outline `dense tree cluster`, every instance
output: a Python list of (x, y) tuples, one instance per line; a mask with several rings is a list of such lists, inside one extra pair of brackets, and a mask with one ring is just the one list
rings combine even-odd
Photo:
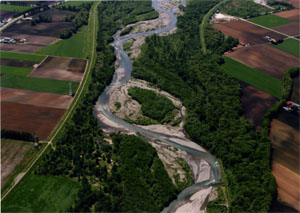
[[(55, 145), (55, 150), (52, 150), (43, 157), (35, 170), (35, 174), (65, 175), (76, 179), (82, 183), (75, 202), (70, 209), (71, 212), (85, 212), (94, 211), (107, 212), (136, 211), (144, 211), (148, 210), (159, 211), (175, 197), (177, 192), (155, 151), (156, 150), (140, 138), (133, 136), (129, 136), (113, 135), (113, 145), (105, 142), (103, 133), (97, 122), (93, 112), (95, 104), (99, 96), (104, 89), (111, 81), (114, 71), (114, 64), (115, 60), (114, 49), (108, 42), (110, 38), (103, 41), (104, 37), (98, 36), (98, 43), (102, 43), (101, 50), (98, 52), (95, 66), (92, 72), (91, 81), (87, 92), (70, 120)], [(98, 35), (104, 34), (111, 35), (116, 32), (109, 32), (105, 31), (105, 27), (112, 25), (116, 22), (112, 17), (109, 11), (113, 11), (114, 2), (101, 2), (99, 8), (99, 22), (104, 24), (100, 24)], [(134, 6), (140, 2), (118, 2), (118, 6), (124, 9), (128, 8), (133, 10)]]
[(230, 38), (225, 39), (220, 33), (211, 29), (205, 30), (213, 37), (207, 40), (208, 54), (202, 54), (199, 36), (199, 24), (202, 18), (216, 2), (201, 0), (190, 1), (185, 10), (185, 14), (178, 18), (178, 29), (176, 34), (165, 37), (154, 36), (146, 38), (146, 43), (140, 56), (133, 66), (133, 76), (153, 83), (177, 97), (181, 99), (188, 110), (188, 115), (185, 126), (186, 131), (192, 139), (209, 150), (223, 162), (228, 180), (227, 189), (231, 211), (238, 212), (248, 211), (255, 212), (268, 211), (272, 201), (276, 196), (276, 184), (270, 170), (270, 161), (271, 143), (267, 135), (258, 132), (245, 120), (240, 102), (241, 90), (239, 83), (221, 70), (220, 65), (223, 61), (221, 56), (222, 52), (233, 47), (236, 41)]
[(33, 25), (35, 25), (43, 22), (48, 23), (52, 22), (52, 17), (50, 16), (45, 16), (39, 15), (39, 16), (32, 19), (31, 21), (31, 25), (35, 26)]
[[(162, 123), (164, 123), (166, 117), (174, 117), (172, 112), (175, 108), (175, 107), (171, 100), (161, 95), (156, 94), (154, 91), (144, 89), (136, 87), (133, 87), (128, 90), (128, 93), (130, 96), (141, 104), (141, 108), (143, 115), (147, 116)], [(170, 114), (172, 116), (167, 116)]]
[(34, 142), (35, 140), (34, 136), (30, 133), (26, 132), (20, 132), (12, 130), (1, 129), (1, 138), (17, 140), (26, 141)]
[(61, 9), (65, 9), (73, 11), (75, 11), (75, 13), (69, 16), (66, 16), (65, 21), (72, 22), (74, 23), (74, 28), (67, 30), (64, 31), (60, 33), (60, 38), (65, 39), (69, 38), (70, 37), (78, 31), (83, 25), (87, 25), (88, 23), (89, 15), (89, 11), (92, 5), (92, 4), (90, 1), (89, 3), (85, 3), (80, 5), (74, 6), (63, 7), (65, 6), (59, 7)]

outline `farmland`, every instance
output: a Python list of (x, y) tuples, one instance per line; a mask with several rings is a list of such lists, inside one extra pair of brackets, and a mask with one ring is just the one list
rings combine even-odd
[(33, 8), (29, 6), (10, 5), (6, 4), (0, 4), (0, 9), (5, 11), (16, 12), (23, 12), (27, 10)]
[(266, 15), (253, 18), (248, 21), (267, 27), (274, 27), (285, 24), (292, 22), (291, 20), (287, 19), (274, 15), (268, 14), (270, 15)]
[(33, 174), (25, 177), (14, 189), (11, 194), (10, 194), (5, 198), (5, 202), (2, 203), (2, 211), (5, 212), (67, 212), (69, 208), (74, 201), (75, 197), (77, 193), (80, 188), (80, 184), (77, 182), (75, 182), (68, 178), (63, 176), (49, 176), (33, 175)]
[(3, 139), (1, 141), (1, 188), (2, 194), (6, 187), (4, 188), (5, 185), (8, 184), (10, 178), (12, 180), (22, 169), (26, 167), (26, 166), (34, 157), (37, 153), (38, 152), (34, 147), (33, 143), (13, 140)]
[(86, 60), (78, 59), (63, 58), (57, 57), (47, 57), (41, 65), (32, 72), (31, 72), (29, 76), (32, 77), (43, 78), (61, 80), (76, 82), (80, 82), (81, 80), (86, 67), (87, 62)]
[(83, 29), (79, 32), (74, 35), (70, 38), (65, 40), (62, 40), (55, 44), (45, 47), (36, 53), (41, 54), (65, 57), (82, 58), (86, 58), (88, 54), (89, 47), (88, 42), (89, 44), (88, 37), (88, 29), (87, 27), (83, 27)]
[(244, 64), (248, 66), (256, 69), (281, 80), (283, 75), (284, 71), (290, 67), (299, 65), (299, 59), (298, 57), (285, 52), (279, 49), (275, 48), (268, 44), (263, 45), (255, 46), (244, 48), (239, 48), (232, 52), (227, 54), (227, 56)]
[(285, 42), (275, 45), (272, 44), (272, 46), (287, 52), (299, 57), (300, 57), (300, 52), (299, 48), (300, 42), (294, 39), (289, 39), (285, 40), (283, 41)]
[(32, 68), (29, 70), (32, 70), (34, 66), (35, 64), (36, 66), (37, 62), (31, 61), (27, 61), (11, 59), (4, 58), (0, 58), (1, 67), (2, 66), (18, 67), (25, 68)]
[(264, 73), (249, 67), (230, 58), (226, 57), (225, 58), (225, 64), (222, 66), (227, 73), (240, 80), (266, 92), (278, 98), (280, 98), (282, 89), (281, 88), (281, 81), (275, 78)]
[(280, 17), (292, 20), (293, 21), (299, 22), (300, 18), (300, 13), (299, 9), (294, 9), (292, 10), (284, 11), (273, 14), (279, 16), (280, 16)]
[(4, 57), (6, 59), (11, 59), (22, 60), (27, 61), (40, 62), (45, 58), (45, 56), (29, 54), (18, 53), (10, 52), (5, 52), (1, 51), (0, 53), (1, 61)]
[(300, 34), (299, 30), (300, 32), (299, 22), (293, 22), (286, 24), (275, 27), (273, 27), (271, 28), (282, 33), (286, 34), (290, 36), (296, 36)]
[(264, 115), (279, 99), (261, 90), (241, 81), (240, 83), (242, 88), (242, 92), (243, 94), (241, 98), (242, 108), (243, 106), (244, 114), (245, 118), (258, 129), (262, 128), (261, 127), (261, 121)]
[(229, 36), (231, 36), (240, 40), (240, 42), (249, 43), (250, 45), (254, 45), (266, 43), (268, 42), (264, 39), (264, 36), (269, 36), (276, 39), (282, 39), (286, 37), (284, 36), (279, 34), (260, 27), (250, 23), (244, 21), (238, 20), (239, 21), (234, 21), (222, 24), (217, 24), (213, 25), (214, 28), (221, 31), (224, 35)]
[(1, 74), (6, 76), (7, 75), (25, 76), (31, 72), (32, 70), (32, 68), (25, 68), (15, 67), (0, 65), (0, 72)]

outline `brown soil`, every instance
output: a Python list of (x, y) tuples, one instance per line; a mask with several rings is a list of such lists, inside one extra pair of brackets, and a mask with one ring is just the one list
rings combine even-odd
[(34, 53), (40, 50), (46, 46), (47, 45), (31, 44), (33, 45), (27, 44), (10, 44), (0, 43), (0, 47), (1, 51), (17, 52), (24, 53)]
[(0, 10), (0, 14), (1, 20), (10, 18), (14, 15), (18, 13), (15, 12), (12, 12), (8, 11)]
[(58, 39), (54, 37), (44, 36), (32, 35), (16, 33), (10, 33), (4, 32), (6, 33), (1, 33), (1, 37), (10, 37), (14, 39), (20, 39), (24, 38), (27, 39), (26, 43), (24, 44), (19, 44), (22, 45), (47, 45), (51, 44), (57, 40)]
[(268, 44), (260, 45), (253, 47), (239, 48), (234, 51), (227, 54), (230, 57), (248, 66), (262, 71), (270, 75), (279, 79), (282, 79), (284, 71), (288, 68), (294, 66), (299, 66), (299, 58), (286, 52), (276, 48)]
[(36, 62), (27, 61), (12, 59), (8, 59), (0, 58), (0, 64), (6, 66), (20, 67), (25, 68), (33, 68), (34, 65), (38, 63)]
[(264, 115), (278, 100), (277, 98), (263, 91), (243, 82), (240, 82), (241, 85), (243, 90), (242, 89), (243, 94), (241, 100), (244, 111), (245, 118), (251, 123), (258, 129), (261, 129), (261, 121)]
[(300, 34), (300, 27), (299, 22), (294, 22), (290, 23), (274, 27), (271, 28), (273, 29), (288, 35), (291, 36), (296, 36)]
[(22, 131), (29, 132), (33, 134), (36, 133), (40, 140), (46, 140), (59, 121), (63, 115), (66, 109), (62, 109), (47, 107), (42, 107), (31, 105), (15, 103), (11, 102), (1, 101), (1, 127), (10, 130)]
[(44, 17), (50, 17), (52, 18), (52, 22), (65, 22), (65, 17), (70, 15), (74, 14), (74, 12), (67, 10), (51, 9), (49, 10), (48, 10), (38, 13), (33, 16), (34, 18), (39, 16), (40, 15)]
[(276, 162), (273, 162), (272, 167), (272, 172), (276, 179), (278, 194), (279, 198), (283, 200), (285, 202), (289, 204), (293, 207), (299, 211), (300, 211), (300, 176), (280, 164)]
[(300, 15), (300, 10), (298, 9), (292, 9), (294, 10), (283, 11), (278, 13), (274, 13), (274, 15), (275, 15), (285, 18), (295, 21), (298, 21), (299, 23)]
[(218, 24), (213, 25), (214, 28), (221, 31), (224, 35), (229, 36), (231, 36), (240, 40), (240, 42), (248, 43), (251, 45), (255, 45), (259, 44), (268, 43), (267, 42), (264, 38), (266, 35), (276, 39), (284, 38), (284, 36), (279, 34), (260, 27), (250, 23), (243, 21), (239, 20), (237, 21), (230, 22), (226, 23)]
[(62, 95), (50, 93), (39, 92), (27, 90), (14, 89), (1, 87), (1, 92), (0, 99), (3, 101), (12, 102), (22, 104), (29, 104), (37, 106), (50, 107), (56, 108), (67, 109), (71, 103), (73, 99), (71, 96), (67, 95)]
[(299, 9), (300, 8), (300, 4), (299, 0), (288, 0), (288, 3), (293, 5), (294, 7)]
[(37, 24), (34, 26), (31, 25), (31, 22), (25, 21), (27, 22), (16, 23), (11, 26), (10, 26), (3, 31), (5, 32), (12, 33), (16, 33), (32, 35), (48, 36), (53, 37), (58, 37), (60, 33), (66, 30), (71, 29), (75, 26), (72, 22), (59, 22), (41, 23)]
[(80, 82), (84, 73), (87, 61), (82, 59), (60, 58), (62, 57), (47, 57), (42, 64), (28, 75), (32, 77), (47, 78), (61, 80), (73, 81)]
[(10, 177), (14, 175), (16, 171), (15, 171), (17, 166), (20, 166), (26, 164), (26, 162), (31, 158), (27, 157), (26, 158), (26, 153), (29, 151), (34, 149), (33, 144), (33, 143), (8, 140), (2, 140), (1, 143), (1, 188), (6, 184)]
[(300, 84), (299, 86), (300, 82), (299, 83), (300, 79), (300, 76), (299, 76), (295, 78), (293, 78), (293, 90), (291, 100), (294, 102), (299, 103), (300, 101)]

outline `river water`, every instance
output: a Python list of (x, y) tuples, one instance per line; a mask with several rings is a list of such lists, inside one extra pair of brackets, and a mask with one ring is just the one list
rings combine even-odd
[[(96, 104), (96, 112), (110, 121), (117, 124), (123, 128), (129, 131), (138, 133), (144, 136), (144, 137), (160, 141), (169, 145), (175, 147), (188, 153), (189, 155), (200, 158), (208, 163), (211, 169), (210, 179), (202, 182), (198, 182), (182, 191), (178, 196), (178, 198), (172, 202), (169, 206), (162, 211), (165, 212), (173, 211), (174, 208), (197, 192), (205, 187), (220, 183), (221, 179), (221, 170), (218, 162), (214, 156), (207, 152), (194, 148), (198, 146), (193, 141), (189, 144), (180, 144), (180, 142), (176, 142), (171, 140), (163, 134), (141, 128), (135, 125), (130, 124), (119, 118), (110, 112), (109, 100), (113, 92), (125, 84), (130, 80), (132, 69), (132, 63), (129, 57), (123, 49), (123, 45), (130, 39), (138, 37), (162, 33), (170, 31), (176, 27), (177, 18), (172, 11), (166, 10), (161, 8), (158, 3), (158, 0), (153, 0), (152, 5), (155, 10), (168, 14), (170, 21), (166, 27), (157, 29), (152, 31), (138, 33), (123, 37), (120, 36), (120, 30), (114, 37), (114, 44), (115, 52), (119, 66), (115, 71), (112, 82), (106, 88), (100, 96)], [(182, 0), (181, 4), (185, 5), (185, 0)], [(97, 117), (101, 125), (102, 121)]]

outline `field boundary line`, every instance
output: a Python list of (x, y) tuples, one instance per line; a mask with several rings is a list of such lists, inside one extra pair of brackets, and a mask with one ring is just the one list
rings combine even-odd
[(297, 38), (293, 36), (288, 35), (284, 33), (278, 31), (271, 28), (266, 27), (255, 23), (249, 21), (243, 18), (238, 18), (239, 20), (255, 25), (268, 30), (271, 31), (272, 31), (279, 34), (286, 36), (288, 38), (284, 38), (286, 39), (291, 38), (289, 39), (294, 39), (300, 41), (300, 39)]
[[(4, 199), (15, 187), (27, 174), (35, 164), (40, 158), (50, 145), (53, 149), (53, 145), (52, 142), (60, 131), (64, 126), (64, 125), (74, 110), (78, 101), (79, 101), (86, 84), (88, 82), (88, 78), (86, 72), (90, 73), (92, 69), (91, 65), (94, 63), (90, 63), (90, 67), (86, 71), (82, 80), (83, 81), (84, 81), (81, 86), (81, 88), (79, 85), (80, 90), (78, 94), (76, 94), (74, 99), (70, 107), (67, 112), (66, 116), (58, 123), (59, 127), (53, 130), (56, 132), (53, 134), (45, 147), (42, 151), (35, 159), (33, 162), (24, 173), (21, 178), (19, 178), (7, 192), (2, 196), (1, 197), (1, 201), (5, 200)], [(97, 9), (100, 2), (100, 1), (95, 4), (94, 10), (93, 33), (93, 39), (91, 49), (92, 50), (91, 55), (91, 62), (95, 61), (96, 49), (96, 45), (95, 47), (96, 41), (96, 36), (97, 30), (96, 32), (97, 26), (96, 28), (97, 18)]]

